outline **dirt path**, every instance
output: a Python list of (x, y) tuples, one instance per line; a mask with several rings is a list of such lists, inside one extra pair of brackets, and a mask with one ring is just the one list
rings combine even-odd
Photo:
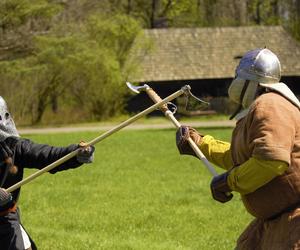
[[(119, 125), (117, 124), (110, 124), (112, 125), (96, 126), (73, 127), (61, 127), (39, 128), (22, 128), (18, 130), (21, 135), (26, 134), (39, 134), (62, 133), (68, 133), (86, 131), (107, 131)], [(200, 122), (188, 122), (186, 123), (182, 122), (182, 124), (188, 125), (194, 127), (234, 127), (236, 121), (202, 121)], [(163, 129), (174, 128), (174, 125), (170, 122), (166, 123), (158, 124), (132, 124), (122, 129), (131, 130), (155, 129)]]

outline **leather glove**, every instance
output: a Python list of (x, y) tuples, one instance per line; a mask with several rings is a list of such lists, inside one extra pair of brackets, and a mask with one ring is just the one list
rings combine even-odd
[(188, 138), (191, 137), (194, 142), (198, 145), (200, 145), (201, 141), (203, 136), (197, 132), (194, 128), (187, 126), (182, 126), (177, 130), (176, 135), (176, 144), (180, 154), (184, 154), (191, 155), (197, 157), (195, 153), (188, 143)]
[(223, 203), (227, 202), (231, 200), (233, 196), (230, 192), (232, 191), (229, 187), (227, 183), (227, 179), (229, 172), (225, 172), (225, 173), (215, 176), (212, 180), (210, 186), (213, 198), (217, 201)]
[(87, 145), (87, 143), (83, 142), (83, 141), (79, 143), (79, 148), (80, 146), (77, 156), (77, 161), (81, 163), (92, 163), (94, 158), (94, 154), (95, 148), (94, 146)]
[(0, 188), (0, 212), (10, 211), (8, 210), (13, 207), (15, 203), (14, 203), (12, 195), (5, 190), (6, 189)]

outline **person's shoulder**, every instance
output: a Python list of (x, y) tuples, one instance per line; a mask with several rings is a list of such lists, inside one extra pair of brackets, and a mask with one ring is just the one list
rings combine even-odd
[(288, 101), (285, 97), (281, 96), (279, 93), (273, 92), (268, 92), (259, 96), (255, 101), (258, 104), (266, 104), (270, 103), (271, 104), (279, 102), (283, 102)]
[(32, 142), (30, 139), (19, 137), (14, 136), (10, 136), (5, 139), (5, 143), (11, 148), (15, 148), (16, 150), (20, 150), (25, 147), (29, 147), (27, 146), (33, 143)]
[(257, 98), (251, 106), (248, 114), (248, 118), (251, 122), (259, 120), (265, 122), (267, 118), (267, 120), (273, 120), (275, 121), (279, 119), (284, 120), (286, 123), (293, 124), (298, 127), (300, 123), (300, 113), (298, 107), (297, 107), (287, 99), (279, 94), (274, 92), (269, 92), (264, 94), (263, 94)]
[(20, 141), (20, 137), (12, 136), (7, 137), (4, 141), (9, 147), (13, 147), (14, 146)]
[(269, 109), (267, 108), (275, 109), (279, 109), (288, 110), (292, 112), (295, 112), (300, 114), (298, 107), (297, 107), (291, 102), (283, 96), (281, 94), (274, 92), (269, 92), (261, 95), (255, 100), (253, 104), (253, 108), (258, 109)]

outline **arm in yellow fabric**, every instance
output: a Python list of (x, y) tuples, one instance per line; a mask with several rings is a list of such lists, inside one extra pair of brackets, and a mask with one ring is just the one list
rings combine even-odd
[(231, 156), (230, 145), (230, 143), (214, 139), (211, 135), (207, 135), (202, 138), (200, 146), (199, 145), (200, 149), (209, 161), (218, 166), (224, 169), (228, 170), (232, 168), (233, 164)]
[[(274, 160), (266, 160), (258, 159), (253, 157), (241, 165), (232, 169), (229, 174), (227, 181), (229, 186), (233, 191), (237, 191), (243, 195), (254, 191), (258, 188), (262, 186), (277, 176), (282, 174), (286, 171), (288, 167), (288, 163), (282, 161)], [(202, 138), (200, 149), (209, 161), (220, 167), (221, 167), (227, 170), (231, 169), (233, 165), (230, 148), (230, 143), (214, 139), (211, 135), (207, 135)]]
[(274, 160), (264, 160), (251, 157), (250, 159), (239, 166), (232, 169), (229, 173), (227, 180), (228, 185), (232, 191), (236, 191), (243, 195), (250, 193), (254, 191), (267, 183), (277, 176), (282, 174), (286, 171), (288, 167), (288, 163), (282, 161)]

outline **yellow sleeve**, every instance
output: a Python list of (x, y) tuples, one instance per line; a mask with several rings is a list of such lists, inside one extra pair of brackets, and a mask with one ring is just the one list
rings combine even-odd
[(230, 143), (214, 139), (211, 135), (207, 135), (202, 138), (201, 143), (199, 147), (200, 149), (209, 161), (218, 166), (224, 169), (229, 170), (233, 165), (230, 148)]
[(232, 169), (229, 173), (227, 180), (229, 187), (234, 191), (236, 191), (243, 195), (250, 193), (269, 182), (275, 177), (282, 174), (286, 171), (288, 167), (288, 163), (282, 161), (274, 160), (264, 160), (251, 157), (250, 159), (241, 165)]

